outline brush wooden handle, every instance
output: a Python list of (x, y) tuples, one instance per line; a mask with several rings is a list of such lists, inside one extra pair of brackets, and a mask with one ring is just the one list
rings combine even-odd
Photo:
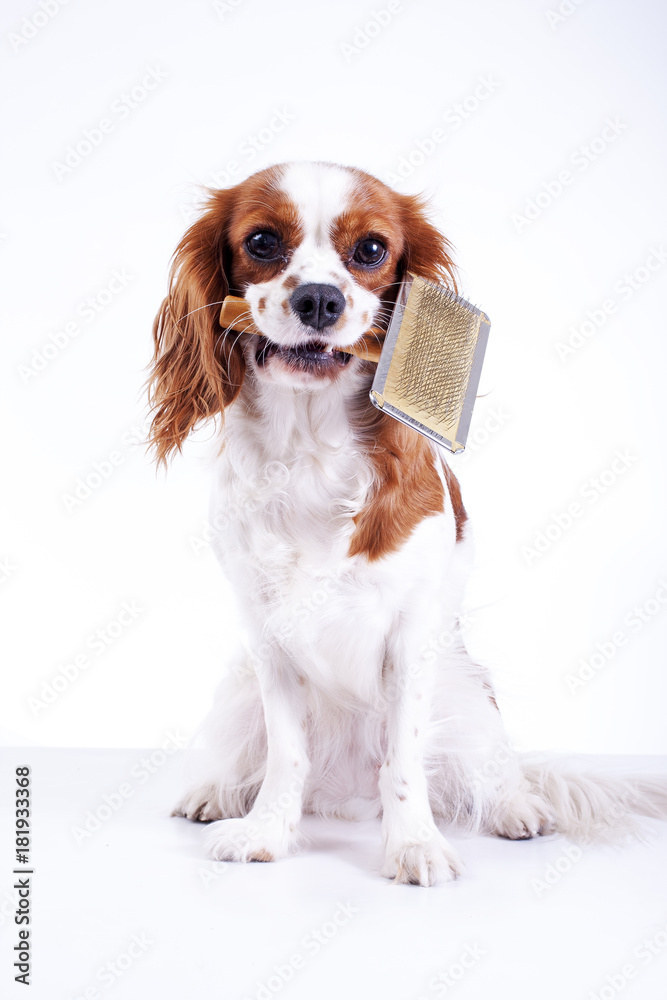
[[(227, 296), (223, 303), (220, 314), (220, 324), (223, 328), (250, 333), (261, 336), (261, 332), (255, 326), (250, 313), (250, 307), (245, 299), (234, 296)], [(378, 328), (372, 328), (367, 332), (374, 338), (380, 338), (380, 342), (365, 344), (361, 342), (354, 345), (339, 348), (342, 352), (351, 354), (361, 359), (377, 363), (380, 357), (382, 341), (386, 333)]]

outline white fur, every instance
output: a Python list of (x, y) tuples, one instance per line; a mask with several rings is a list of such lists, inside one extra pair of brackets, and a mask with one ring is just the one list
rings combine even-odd
[[(237, 594), (248, 647), (223, 682), (206, 726), (203, 772), (176, 810), (181, 815), (213, 821), (207, 832), (208, 850), (216, 859), (269, 860), (282, 857), (298, 845), (300, 814), (305, 810), (352, 818), (382, 814), (386, 876), (423, 885), (456, 876), (462, 865), (436, 825), (436, 819), (457, 822), (468, 829), (521, 838), (555, 830), (587, 837), (604, 825), (610, 806), (658, 815), (667, 807), (664, 786), (645, 784), (632, 800), (624, 786), (563, 776), (550, 765), (526, 763), (510, 749), (484, 670), (466, 653), (456, 621), (471, 557), (468, 538), (458, 542), (451, 501), (442, 514), (423, 519), (401, 549), (373, 562), (348, 554), (355, 516), (368, 501), (374, 476), (350, 419), (352, 401), (362, 399), (370, 387), (362, 366), (354, 359), (336, 381), (278, 378), (256, 368), (252, 344), (246, 348), (249, 372), (241, 394), (226, 414), (223, 449), (215, 467), (211, 520), (218, 529), (213, 546)], [(332, 270), (354, 288), (355, 301), (363, 298), (328, 241), (329, 223), (351, 195), (350, 175), (338, 168), (300, 164), (288, 170), (283, 183), (303, 216), (306, 238), (282, 275), (247, 290), (256, 323), (277, 343), (294, 343), (294, 317), (285, 322), (279, 304), (285, 274), (304, 274), (307, 261), (319, 260), (307, 280), (332, 281)], [(277, 307), (262, 315), (254, 308), (263, 295)]]

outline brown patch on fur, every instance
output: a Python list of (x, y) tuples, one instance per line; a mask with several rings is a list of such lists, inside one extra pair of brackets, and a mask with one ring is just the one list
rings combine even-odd
[(468, 518), (466, 511), (463, 505), (459, 482), (449, 466), (443, 461), (443, 467), (456, 524), (456, 541), (460, 542), (463, 537), (464, 526)]
[[(292, 252), (299, 244), (303, 237), (300, 217), (290, 198), (279, 186), (284, 167), (271, 167), (256, 173), (232, 190), (235, 194), (227, 230), (230, 266), (230, 284), (243, 295), (248, 285), (269, 280), (281, 272), (285, 267)], [(281, 239), (281, 254), (274, 260), (268, 261), (256, 260), (245, 250), (245, 242), (252, 233), (264, 229), (272, 230)]]
[(258, 302), (258, 303), (257, 307), (259, 312), (264, 312), (266, 308), (266, 299), (265, 297), (261, 297)]
[(260, 849), (251, 856), (249, 858), (250, 861), (263, 862), (274, 862), (274, 856), (268, 851), (264, 849)]
[(348, 295), (346, 301), (347, 305), (351, 310), (354, 306), (354, 301), (351, 295)]
[(392, 552), (398, 551), (423, 519), (444, 512), (444, 488), (436, 468), (433, 450), (429, 442), (421, 435), (366, 404), (359, 418), (364, 424), (359, 429), (375, 474), (375, 488), (365, 507), (355, 518), (355, 529), (350, 542), (349, 556), (363, 555), (370, 561), (375, 561)]
[(484, 681), (483, 684), (484, 689), (487, 691), (489, 699), (496, 709), (496, 710), (500, 711), (495, 697), (495, 693), (493, 689), (490, 684), (486, 681)]
[(210, 200), (208, 210), (185, 234), (176, 251), (170, 277), (169, 291), (158, 313), (153, 326), (154, 350), (153, 365), (149, 385), (149, 399), (154, 413), (148, 442), (155, 448), (158, 464), (166, 462), (173, 451), (180, 450), (185, 439), (199, 421), (221, 413), (238, 394), (245, 374), (245, 363), (240, 346), (234, 346), (236, 339), (223, 336), (219, 323), (220, 303), (230, 291), (221, 263), (225, 237), (225, 228), (235, 197), (233, 190), (219, 192)]
[(288, 300), (284, 299), (281, 302), (281, 306), (282, 310), (285, 315), (289, 315), (291, 311), (291, 308), (289, 304)]
[[(370, 175), (355, 169), (356, 183), (348, 206), (332, 223), (331, 236), (334, 246), (357, 283), (378, 295), (383, 304), (386, 318), (395, 299), (399, 283), (406, 271), (457, 289), (449, 241), (428, 221), (425, 200), (415, 196), (398, 194)], [(349, 555), (363, 554), (370, 562), (398, 550), (424, 518), (444, 511), (445, 493), (436, 465), (432, 446), (419, 434), (376, 410), (364, 399), (358, 407), (357, 426), (375, 472), (376, 487), (365, 508), (357, 515)], [(353, 260), (354, 248), (363, 237), (376, 237), (387, 247), (386, 257), (378, 267), (365, 268)], [(461, 538), (466, 516), (456, 478), (447, 470), (447, 482), (456, 519), (457, 539)]]
[(285, 279), (283, 283), (283, 288), (287, 290), (293, 290), (297, 288), (301, 282), (298, 276), (294, 275), (291, 275)]
[[(222, 300), (230, 293), (243, 295), (249, 284), (270, 279), (283, 269), (290, 254), (302, 238), (300, 219), (289, 197), (278, 187), (284, 168), (277, 166), (261, 171), (234, 187), (213, 192), (202, 216), (187, 230), (176, 251), (170, 276), (169, 292), (158, 313), (153, 327), (154, 349), (152, 372), (149, 381), (149, 399), (154, 413), (148, 441), (154, 447), (158, 463), (166, 463), (173, 451), (180, 451), (185, 438), (200, 420), (223, 414), (224, 410), (237, 396), (245, 376), (245, 362), (238, 336), (229, 337), (220, 327), (218, 319)], [(282, 255), (274, 261), (255, 261), (245, 248), (246, 238), (259, 229), (269, 229), (281, 237)]]
[[(355, 168), (351, 170), (356, 180), (348, 205), (333, 222), (330, 235), (335, 248), (356, 282), (379, 296), (388, 310), (395, 300), (398, 284), (405, 272), (410, 271), (430, 280), (441, 282), (456, 290), (455, 269), (450, 255), (451, 247), (448, 241), (428, 220), (426, 201), (416, 196), (398, 194), (376, 178)], [(386, 257), (379, 266), (368, 268), (354, 261), (354, 249), (364, 236), (379, 239), (387, 249)]]
[(398, 800), (402, 802), (406, 801), (406, 796), (404, 795), (398, 794)]

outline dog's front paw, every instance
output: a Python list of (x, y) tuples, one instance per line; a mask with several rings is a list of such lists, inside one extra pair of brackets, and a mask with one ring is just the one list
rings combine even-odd
[(435, 828), (427, 839), (417, 839), (411, 842), (407, 841), (387, 848), (385, 863), (381, 874), (397, 883), (408, 883), (427, 887), (438, 883), (452, 880), (462, 873), (463, 865), (458, 855), (444, 837)]
[(251, 814), (242, 818), (225, 819), (214, 823), (208, 828), (205, 842), (208, 855), (215, 860), (248, 862), (253, 861), (267, 862), (274, 861), (289, 854), (295, 842), (294, 830), (286, 830), (283, 824), (277, 820), (271, 823), (254, 821)]

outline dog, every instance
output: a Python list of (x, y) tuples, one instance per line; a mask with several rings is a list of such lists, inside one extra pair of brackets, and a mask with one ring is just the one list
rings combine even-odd
[[(372, 407), (368, 396), (375, 366), (340, 349), (368, 338), (370, 327), (385, 327), (405, 271), (457, 289), (450, 244), (431, 222), (423, 199), (395, 192), (363, 170), (326, 163), (298, 162), (268, 167), (231, 188), (213, 191), (200, 219), (187, 231), (175, 253), (169, 290), (156, 318), (150, 392), (153, 414), (150, 438), (158, 463), (166, 463), (198, 423), (213, 417), (220, 427), (210, 519), (215, 528), (213, 546), (237, 597), (247, 646), (224, 680), (205, 726), (206, 765), (173, 814), (207, 822), (207, 850), (213, 859), (272, 862), (299, 847), (303, 811), (354, 819), (381, 816), (385, 877), (426, 887), (458, 876), (463, 865), (439, 827), (453, 823), (472, 831), (519, 839), (555, 832), (582, 840), (629, 828), (629, 813), (667, 816), (667, 787), (657, 778), (588, 777), (511, 751), (488, 674), (465, 649), (459, 620), (463, 588), (471, 563), (471, 541), (459, 484), (437, 445)], [(259, 336), (220, 327), (220, 306), (228, 293), (243, 297)]]

